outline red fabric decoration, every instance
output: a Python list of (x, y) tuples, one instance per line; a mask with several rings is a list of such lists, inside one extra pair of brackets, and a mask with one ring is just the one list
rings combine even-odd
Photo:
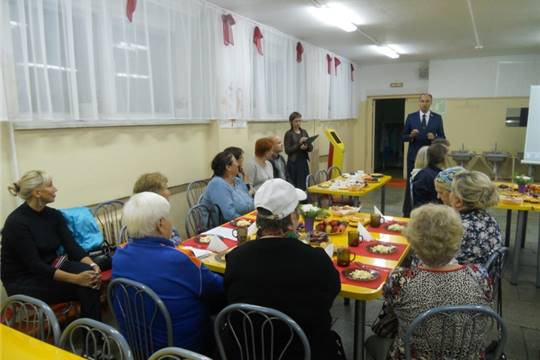
[(341, 63), (341, 61), (336, 57), (334, 57), (335, 74), (337, 77), (337, 71), (338, 67)]
[(222, 15), (223, 28), (224, 44), (225, 46), (230, 45), (234, 45), (234, 41), (233, 36), (232, 27), (235, 23), (235, 21), (231, 14)]
[(263, 55), (262, 42), (263, 36), (261, 31), (259, 27), (257, 25), (254, 30), (253, 38), (253, 42), (255, 43), (257, 50), (257, 52), (261, 55)]
[(304, 49), (301, 43), (299, 42), (297, 42), (296, 49), (296, 60), (299, 64), (300, 63), (302, 62), (302, 58), (304, 50)]
[(332, 57), (328, 54), (326, 55), (327, 63), (327, 71), (330, 76), (331, 73), (332, 61)]
[(355, 69), (353, 64), (351, 62), (350, 66), (351, 70), (351, 81), (354, 81), (354, 73)]
[(135, 11), (137, 4), (137, 0), (127, 0), (126, 3), (126, 15), (130, 23), (131, 21), (132, 23), (133, 14)]

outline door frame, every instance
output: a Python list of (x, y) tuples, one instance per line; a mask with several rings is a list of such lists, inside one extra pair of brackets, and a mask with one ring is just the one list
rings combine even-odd
[[(421, 93), (415, 93), (411, 94), (391, 95), (375, 95), (367, 97), (367, 110), (368, 118), (366, 131), (367, 135), (366, 139), (367, 144), (366, 148), (368, 163), (366, 167), (371, 173), (374, 168), (374, 151), (375, 121), (375, 100), (390, 99), (405, 99), (405, 104), (403, 118), (403, 122), (405, 122), (407, 114), (411, 112), (411, 101), (415, 101), (415, 110), (417, 107), (417, 103)], [(408, 143), (404, 143), (403, 178), (406, 178), (407, 159), (405, 155), (408, 150)]]

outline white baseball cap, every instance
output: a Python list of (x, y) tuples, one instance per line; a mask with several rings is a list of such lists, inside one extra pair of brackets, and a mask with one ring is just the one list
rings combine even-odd
[(280, 178), (266, 180), (261, 187), (257, 191), (254, 198), (254, 204), (256, 208), (261, 207), (271, 212), (276, 220), (282, 219), (294, 212), (300, 201), (305, 200), (307, 197), (306, 193), (302, 190), (295, 187), (286, 181)]

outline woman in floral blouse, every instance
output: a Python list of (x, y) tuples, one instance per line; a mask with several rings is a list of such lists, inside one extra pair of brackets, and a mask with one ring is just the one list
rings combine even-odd
[(465, 264), (469, 263), (480, 264), (484, 264), (489, 258), (494, 251), (502, 246), (501, 235), (499, 225), (492, 215), (487, 212), (486, 209), (498, 203), (499, 198), (496, 186), (485, 174), (477, 171), (464, 171), (454, 176), (449, 199), (452, 207), (459, 211), (462, 221), (464, 232), (460, 251), (456, 258), (460, 264)]
[[(488, 305), (491, 301), (492, 292), (487, 273), (476, 265), (459, 265), (454, 258), (460, 248), (463, 230), (459, 216), (452, 208), (443, 205), (427, 204), (412, 211), (410, 221), (404, 232), (412, 248), (423, 263), (411, 269), (399, 268), (391, 273), (383, 290), (385, 302), (384, 307), (387, 311), (395, 313), (398, 321), (397, 335), (388, 354), (391, 359), (405, 359), (403, 338), (409, 326), (418, 315), (433, 308), (448, 305)], [(369, 353), (376, 358), (386, 358), (386, 350), (392, 341), (375, 335), (368, 340), (366, 345)], [(414, 345), (412, 349), (413, 359), (429, 359), (431, 354), (427, 339), (416, 335), (413, 340)], [(430, 337), (437, 336), (436, 332), (443, 328), (435, 321), (429, 324)], [(472, 344), (485, 341), (480, 334), (473, 334)], [(458, 339), (454, 344), (458, 347), (464, 346)], [(483, 354), (478, 354), (477, 359), (482, 358)]]

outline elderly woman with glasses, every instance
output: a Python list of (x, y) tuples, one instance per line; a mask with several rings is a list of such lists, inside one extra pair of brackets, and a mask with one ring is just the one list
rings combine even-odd
[[(126, 278), (145, 284), (155, 292), (165, 304), (171, 317), (173, 329), (174, 345), (202, 353), (211, 354), (211, 343), (212, 335), (209, 318), (211, 307), (224, 302), (223, 280), (221, 276), (214, 274), (190, 253), (176, 249), (170, 240), (172, 229), (172, 225), (169, 219), (170, 213), (170, 204), (164, 197), (152, 192), (142, 192), (132, 196), (124, 206), (122, 219), (127, 228), (130, 241), (124, 248), (118, 248), (113, 257), (113, 278)], [(167, 336), (162, 332), (162, 323), (154, 323), (153, 340), (156, 348), (167, 347)], [(127, 324), (121, 319), (119, 325), (122, 333), (127, 331)], [(138, 323), (129, 326), (145, 326), (148, 324)]]
[(496, 186), (487, 175), (477, 171), (464, 171), (454, 176), (449, 197), (450, 205), (459, 212), (464, 229), (464, 233), (460, 251), (456, 259), (461, 263), (466, 263), (485, 264), (493, 252), (502, 246), (502, 240), (499, 225), (493, 216), (487, 212), (487, 208), (495, 205), (499, 202), (499, 197)]

